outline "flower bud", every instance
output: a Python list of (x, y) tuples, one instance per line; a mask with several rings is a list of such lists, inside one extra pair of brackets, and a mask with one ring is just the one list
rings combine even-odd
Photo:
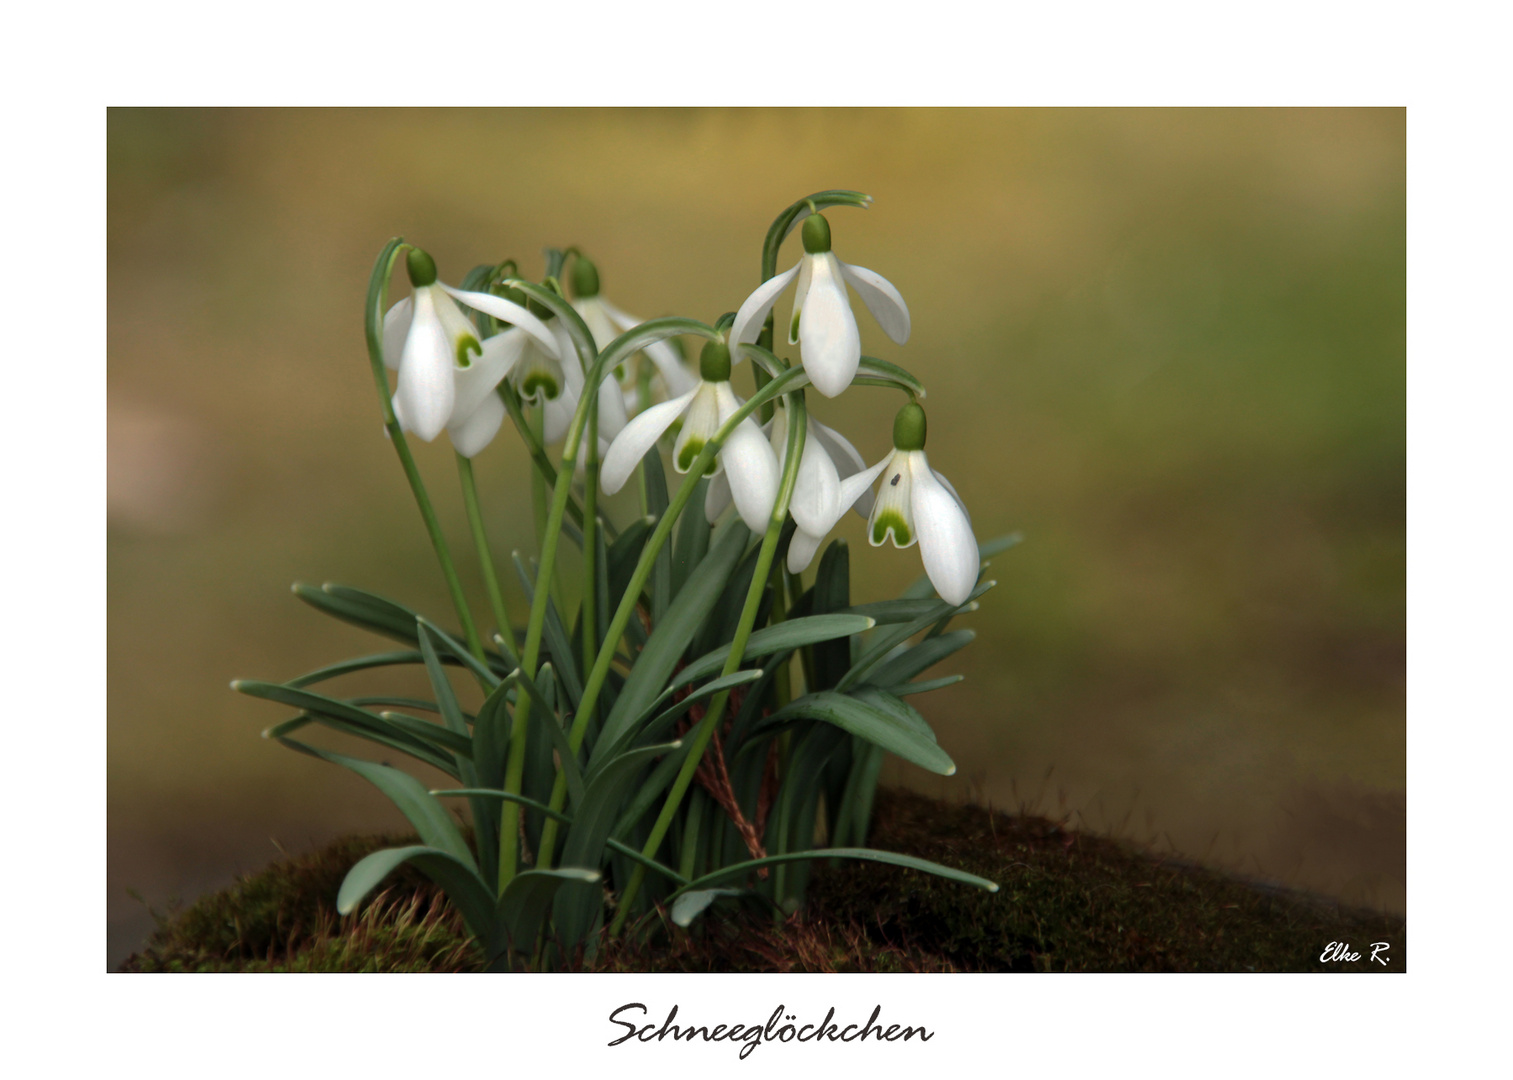
[(571, 286), (575, 297), (585, 299), (598, 295), (600, 288), (599, 277), (595, 263), (580, 255), (575, 258), (571, 276)]
[(828, 222), (822, 215), (815, 213), (805, 219), (801, 230), (802, 242), (805, 252), (811, 254), (827, 253), (831, 250), (831, 234)]
[(729, 381), (731, 369), (730, 350), (724, 342), (710, 340), (704, 345), (700, 357), (700, 372), (702, 380), (713, 383)]
[(406, 262), (408, 274), (413, 287), (418, 288), (435, 284), (438, 275), (436, 265), (432, 257), (421, 249), (413, 247), (407, 253)]
[(893, 435), (895, 449), (902, 451), (923, 451), (926, 441), (927, 424), (925, 412), (917, 402), (911, 401), (896, 414)]

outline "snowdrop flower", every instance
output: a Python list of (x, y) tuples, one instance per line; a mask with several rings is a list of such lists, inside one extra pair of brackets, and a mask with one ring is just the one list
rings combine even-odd
[(407, 252), (406, 263), (413, 294), (392, 307), (384, 319), (384, 356), (386, 365), (399, 371), (393, 409), (403, 428), (428, 442), (434, 439), (450, 422), (456, 398), (455, 374), (470, 367), (482, 348), (476, 331), (438, 280), (434, 259), (416, 247)]
[(730, 336), (732, 344), (754, 343), (778, 296), (794, 278), (798, 278), (787, 341), (799, 344), (802, 363), (816, 389), (827, 397), (836, 397), (848, 387), (856, 374), (861, 354), (859, 332), (847, 297), (846, 284), (854, 288), (887, 335), (897, 344), (906, 343), (910, 332), (910, 317), (903, 298), (893, 285), (872, 270), (843, 263), (832, 253), (829, 223), (822, 215), (812, 214), (804, 220), (801, 233), (805, 253), (795, 267), (766, 281), (745, 300), (737, 314)]
[(918, 542), (927, 576), (941, 598), (952, 604), (964, 604), (976, 582), (980, 568), (979, 552), (968, 513), (951, 484), (930, 467), (925, 453), (926, 421), (924, 410), (913, 401), (899, 411), (894, 424), (894, 451), (875, 466), (841, 481), (837, 509), (830, 526), (869, 489), (880, 473), (887, 477), (869, 514), (868, 537), (872, 546), (881, 546), (890, 536), (896, 548), (907, 548)]
[[(647, 452), (680, 416), (684, 420), (674, 445), (674, 466), (679, 473), (687, 473), (700, 452), (742, 403), (730, 386), (730, 351), (723, 342), (706, 342), (700, 358), (701, 379), (696, 386), (678, 397), (646, 409), (629, 422), (608, 448), (601, 467), (601, 483), (606, 494), (614, 494), (623, 486)], [(706, 475), (724, 478), (730, 497), (743, 521), (754, 532), (765, 531), (776, 500), (779, 478), (777, 458), (756, 422), (748, 417), (739, 424), (720, 448)]]
[[(851, 504), (840, 505), (841, 481), (866, 469), (863, 458), (845, 437), (807, 415), (806, 436), (789, 508), (797, 526), (788, 549), (788, 569), (796, 574), (807, 568), (823, 540)], [(786, 459), (788, 431), (788, 409), (779, 407), (768, 427), (770, 443), (781, 466)], [(706, 502), (707, 516), (712, 523), (731, 499), (728, 483), (723, 475), (712, 480)], [(872, 509), (873, 497), (868, 487), (852, 498), (855, 509), (864, 519)]]
[[(615, 338), (643, 322), (615, 307), (602, 297), (597, 267), (590, 261), (580, 255), (575, 258), (571, 279), (574, 296), (573, 307), (584, 320), (593, 337), (596, 348), (602, 352)], [(653, 363), (669, 398), (679, 396), (694, 388), (698, 380), (687, 368), (669, 341), (659, 341), (646, 347), (643, 354)], [(627, 415), (634, 415), (651, 403), (641, 400), (641, 389), (635, 365), (627, 363), (614, 373), (623, 392)]]
[[(494, 390), (506, 376), (520, 370), (522, 357), (543, 355), (537, 366), (554, 364), (560, 380), (560, 342), (551, 329), (522, 305), (523, 297), (517, 291), (514, 298), (458, 290), (434, 282), (434, 263), (425, 253), (412, 249), (408, 262), (415, 293), (392, 307), (385, 317), (385, 364), (400, 371), (399, 386), (392, 403), (401, 428), (429, 441), (440, 431), (434, 425), (442, 404), (451, 398), (444, 424), (458, 453), (472, 458), (491, 442), (502, 424), (506, 409)], [(510, 328), (479, 342), (475, 331), (454, 301), (494, 316)], [(427, 309), (438, 314), (444, 332), (459, 361), (443, 365), (435, 354), (436, 333), (426, 328)], [(422, 381), (419, 375), (431, 375), (443, 371), (446, 377)], [(420, 362), (418, 370), (409, 366), (416, 357)], [(421, 284), (430, 275), (433, 284)], [(407, 384), (406, 371), (413, 373)]]

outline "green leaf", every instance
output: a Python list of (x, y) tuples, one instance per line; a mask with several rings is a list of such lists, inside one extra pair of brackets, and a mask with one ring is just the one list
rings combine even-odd
[[(827, 547), (821, 558), (814, 585), (810, 592), (810, 608), (815, 616), (845, 612), (850, 603), (849, 546), (838, 538)], [(836, 640), (827, 644), (817, 645), (810, 650), (813, 664), (805, 669), (814, 678), (813, 690), (834, 688), (851, 664), (852, 642)], [(855, 613), (871, 618), (868, 612)]]
[(426, 628), (435, 639), (435, 643), (456, 662), (471, 671), (486, 694), (499, 685), (502, 678), (486, 665), (478, 661), (463, 644), (422, 616), (417, 616), (417, 626)]
[[(479, 775), (472, 759), (472, 735), (436, 649), (436, 640), (444, 635), (423, 619), (417, 619), (420, 648), (443, 721), (451, 731), (468, 740), (467, 756), (457, 756), (457, 773), (463, 785), (474, 786), (479, 784)], [(497, 815), (491, 814), (489, 804), (473, 800), (470, 805), (476, 835), (480, 871), (489, 880), (497, 879), (498, 826)], [(498, 687), (498, 678), (486, 671), (479, 677), (486, 687)]]
[(975, 632), (963, 629), (949, 632), (926, 640), (882, 660), (867, 678), (867, 683), (897, 688), (965, 646), (975, 639)]
[[(960, 674), (956, 674), (932, 680), (920, 682), (907, 682), (890, 685), (886, 687), (890, 692), (899, 697), (921, 694), (944, 688), (958, 683), (964, 680), (965, 676)], [(939, 637), (930, 641), (939, 641)]]
[(362, 859), (349, 870), (340, 887), (337, 899), (338, 912), (344, 916), (352, 913), (368, 893), (397, 868), (407, 862), (412, 862), (443, 889), (462, 914), (473, 934), (481, 941), (487, 941), (495, 925), (495, 904), (493, 894), (469, 864), (461, 862), (448, 852), (424, 845), (379, 850)]
[[(693, 706), (711, 697), (723, 690), (727, 690), (759, 680), (763, 674), (762, 668), (736, 671), (728, 676), (722, 676), (692, 691), (684, 698), (651, 719), (652, 710), (647, 710), (628, 730), (621, 740), (621, 745), (608, 748), (605, 753), (610, 756), (629, 748), (629, 743), (638, 738), (655, 738)], [(671, 687), (658, 698), (654, 706), (663, 703), (676, 691), (676, 687)]]
[[(632, 787), (646, 765), (656, 757), (680, 750), (680, 742), (628, 750), (589, 774), (583, 800), (574, 807), (574, 821), (563, 847), (561, 865), (597, 867), (603, 862), (606, 842)], [(554, 926), (566, 947), (572, 949), (587, 934), (601, 908), (602, 898), (596, 890), (573, 888), (558, 896), (554, 916)]]
[(681, 893), (673, 904), (671, 911), (672, 920), (676, 925), (686, 928), (715, 901), (724, 897), (744, 896), (749, 890), (728, 888), (713, 888)]
[(903, 709), (918, 716), (907, 704), (875, 688), (867, 688), (864, 697), (831, 691), (820, 691), (800, 697), (757, 725), (759, 731), (800, 719), (821, 720), (853, 733), (927, 770), (942, 775), (953, 775), (957, 768), (949, 757), (936, 743), (933, 737), (924, 735), (928, 728), (920, 717), (918, 726), (904, 717)]
[(287, 682), (288, 686), (300, 688), (347, 674), (379, 667), (422, 663), (420, 652), (410, 650), (369, 655), (344, 661), (314, 670)]
[(707, 553), (711, 532), (711, 528), (702, 512), (707, 494), (708, 480), (701, 477), (688, 504), (688, 508), (678, 521), (674, 538), (672, 561), (671, 595), (676, 596), (692, 571)]
[(477, 771), (478, 783), (484, 787), (500, 787), (503, 783), (508, 753), (509, 735), (513, 719), (509, 706), (508, 694), (514, 685), (513, 680), (505, 679), (488, 697), (480, 708), (473, 727), (473, 760)]
[(975, 599), (995, 586), (997, 582), (989, 580), (979, 583), (970, 594), (967, 601), (953, 609), (949, 608), (938, 614), (924, 614), (909, 622), (896, 625), (878, 633), (860, 657), (836, 686), (837, 690), (845, 690), (867, 680), (874, 670), (894, 655), (893, 650), (915, 634), (938, 622), (951, 618), (952, 612), (961, 613), (976, 609)]
[[(576, 667), (575, 652), (567, 635), (554, 601), (549, 596), (546, 602), (544, 627), (546, 650), (560, 676), (561, 681), (572, 703), (572, 707), (576, 709), (581, 698), (582, 686)], [(527, 601), (533, 600), (535, 584), (534, 564), (528, 568), (520, 552), (514, 552), (513, 558)]]
[[(576, 806), (583, 796), (584, 783), (579, 762), (557, 717), (555, 707), (539, 687), (518, 670), (509, 676), (533, 701), (530, 720), (537, 722), (557, 752), (560, 766), (564, 772), (569, 792)], [(551, 678), (551, 664), (544, 664), (538, 677), (549, 683)]]
[(495, 921), (495, 933), (488, 946), (491, 960), (508, 950), (526, 954), (532, 953), (543, 919), (560, 887), (568, 882), (591, 887), (600, 880), (598, 871), (569, 867), (560, 869), (528, 870), (518, 874), (512, 879), (498, 899)]
[(432, 752), (434, 747), (447, 742), (448, 734), (441, 726), (420, 722), (422, 730), (409, 731), (379, 716), (340, 700), (305, 690), (256, 680), (237, 680), (232, 683), (232, 689), (242, 693), (287, 705), (314, 714), (319, 721), (329, 718), (340, 723), (353, 732), (413, 754)]
[[(670, 504), (665, 473), (659, 448), (654, 445), (643, 458), (642, 463), (648, 516), (659, 522), (667, 512)], [(654, 561), (650, 580), (652, 605), (651, 612), (653, 628), (661, 623), (672, 596), (672, 555), (665, 543)], [(697, 516), (697, 508), (688, 512)]]
[(643, 648), (602, 728), (598, 745), (615, 746), (635, 721), (660, 695), (693, 635), (709, 613), (736, 563), (743, 552), (750, 534), (738, 517), (733, 515), (717, 530), (708, 554), (690, 576), (685, 586)]
[[(848, 637), (871, 628), (875, 621), (864, 616), (851, 614), (827, 614), (797, 618), (758, 630), (751, 634), (742, 658), (743, 662), (798, 648), (813, 643)], [(674, 686), (687, 685), (722, 671), (731, 649), (727, 646), (707, 653), (680, 670), (674, 678)]]
[(708, 888), (767, 866), (773, 866), (785, 863), (828, 858), (847, 858), (884, 863), (921, 871), (991, 892), (997, 892), (999, 887), (996, 883), (966, 872), (915, 857), (866, 848), (849, 847), (820, 849), (766, 857), (734, 864), (700, 877), (674, 893), (674, 899), (687, 893)]
[(344, 767), (366, 779), (386, 795), (414, 826), (425, 844), (455, 858), (476, 874), (476, 863), (453, 819), (420, 781), (398, 769), (314, 747), (280, 736), (278, 741), (292, 749)]

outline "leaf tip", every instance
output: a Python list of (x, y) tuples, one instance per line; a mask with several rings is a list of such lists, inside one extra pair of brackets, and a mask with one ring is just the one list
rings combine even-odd
[(865, 617), (866, 625), (865, 629), (871, 629), (877, 625), (876, 619), (871, 617)]
[(241, 692), (245, 681), (241, 679), (233, 679), (229, 684), (231, 689), (236, 692)]

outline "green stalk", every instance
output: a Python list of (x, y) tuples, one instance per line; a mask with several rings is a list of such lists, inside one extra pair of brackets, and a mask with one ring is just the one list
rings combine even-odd
[[(789, 397), (790, 423), (783, 470), (776, 502), (764, 537), (753, 576), (722, 675), (730, 675), (739, 668), (766, 588), (798, 472), (807, 425), (802, 392), (796, 392)], [(704, 716), (693, 734), (690, 747), (643, 849), (643, 854), (649, 858), (656, 852), (673, 820), (715, 730), (722, 719), (729, 691), (721, 691), (711, 701)], [(638, 863), (618, 902), (618, 911), (610, 929), (611, 937), (619, 934), (645, 875), (644, 865)]]
[(456, 457), (466, 510), (486, 589), (500, 636), (510, 640), (512, 633), (511, 624), (505, 607), (482, 516), (471, 460), (460, 453)]
[[(616, 643), (624, 632), (661, 549), (670, 536), (675, 523), (692, 497), (698, 482), (724, 442), (741, 422), (778, 394), (799, 389), (808, 384), (808, 374), (801, 368), (793, 368), (774, 380), (740, 407), (713, 436), (690, 465), (684, 481), (644, 546), (639, 560), (605, 635), (605, 644), (586, 680), (582, 697), (583, 702), (595, 702), (609, 673)], [(569, 732), (569, 745), (576, 753), (585, 737), (589, 716), (586, 709), (580, 708)], [(549, 819), (544, 826), (538, 868), (549, 867), (556, 831), (555, 822)], [(566, 797), (566, 777), (558, 773), (549, 804), (553, 811), (561, 811)]]
[[(556, 559), (578, 451), (590, 415), (596, 416), (600, 366), (593, 349), (592, 338), (580, 317), (558, 294), (525, 281), (516, 286), (536, 298), (562, 319), (578, 353), (577, 362), (589, 371), (591, 381), (586, 384), (569, 428), (557, 472), (550, 506), (542, 519), (538, 500), (538, 521), (542, 521), (540, 558), (521, 660), (522, 677), (535, 681), (551, 583), (556, 581)], [(517, 703), (511, 732), (504, 790), (512, 794), (521, 793), (531, 697), (525, 694)], [(501, 811), (499, 875), (498, 888), (501, 893), (515, 875), (517, 864), (517, 841), (520, 807), (507, 799)], [(532, 473), (537, 484), (543, 484), (540, 501), (544, 501), (544, 484), (538, 471)], [(593, 561), (592, 550), (585, 556)]]
[[(549, 486), (555, 486), (556, 470), (552, 464), (541, 441), (533, 431), (517, 393), (506, 381), (497, 387), (497, 392), (505, 404), (507, 410), (532, 459), (535, 469)], [(584, 522), (584, 512), (575, 500), (569, 500), (568, 511), (574, 522), (581, 529)], [(616, 531), (606, 519), (602, 523), (608, 536), (612, 539), (617, 535)]]
[[(597, 522), (597, 495), (600, 467), (598, 448), (598, 409), (594, 408), (589, 414), (586, 442), (587, 459), (585, 465), (583, 544), (583, 584), (580, 605), (580, 619), (583, 641), (583, 671), (591, 671), (597, 658), (597, 594), (598, 546), (596, 534)], [(585, 698), (579, 708), (591, 716), (596, 703)]]
[(397, 236), (388, 243), (375, 264), (367, 296), (365, 325), (367, 347), (386, 428), (411, 488), (431, 541), (470, 650), (478, 660), (484, 659), (484, 650), (438, 519), (393, 408), (382, 348), (383, 325), (390, 279), (399, 257), (409, 247)]

